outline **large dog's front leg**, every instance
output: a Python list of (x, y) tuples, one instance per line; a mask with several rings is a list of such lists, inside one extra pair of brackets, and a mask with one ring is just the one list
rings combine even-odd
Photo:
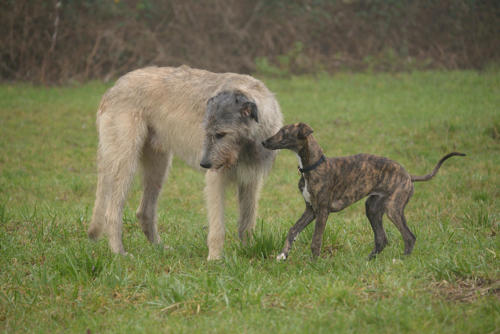
[(285, 260), (288, 256), (290, 250), (294, 241), (299, 233), (313, 221), (315, 216), (311, 206), (307, 203), (306, 209), (302, 215), (293, 227), (289, 230), (285, 244), (281, 253), (277, 256), (276, 260)]
[(317, 213), (315, 229), (312, 240), (311, 249), (313, 257), (314, 258), (319, 257), (320, 253), (322, 242), (323, 235), (328, 217), (329, 213), (328, 210), (324, 209)]
[(221, 258), (223, 249), (225, 235), (224, 212), (225, 184), (225, 178), (223, 174), (219, 172), (208, 170), (205, 177), (206, 183), (205, 191), (208, 219), (208, 234), (207, 243), (209, 251), (208, 260), (216, 260)]
[(238, 191), (239, 207), (240, 211), (239, 216), (238, 233), (241, 241), (245, 245), (250, 237), (255, 226), (258, 201), (259, 196), (262, 184), (262, 177), (257, 177), (248, 183), (240, 181), (238, 185)]

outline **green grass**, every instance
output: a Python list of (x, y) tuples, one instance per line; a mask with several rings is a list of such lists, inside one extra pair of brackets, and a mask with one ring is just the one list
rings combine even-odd
[(289, 80), (263, 79), (279, 99), (287, 123), (302, 121), (309, 123), (328, 157), (366, 152), (387, 156), (402, 163), (412, 174), (427, 174), (443, 154), (455, 150), (467, 153), (467, 157), (455, 157), (446, 162), (434, 180), (416, 184), (416, 192), (406, 211), (409, 225), (418, 238), (413, 254), (404, 258), (402, 239), (393, 225), (384, 218), (390, 244), (373, 262), (365, 260), (372, 247), (372, 233), (361, 202), (330, 216), (324, 237), (322, 256), (316, 261), (310, 260), (311, 225), (299, 236), (286, 263), (277, 263), (274, 259), (290, 226), (300, 217), (304, 204), (297, 187), (296, 155), (282, 151), (263, 189), (254, 243), (243, 248), (237, 240), (235, 189), (228, 190), (227, 232), (224, 261), (207, 263), (206, 222), (203, 198), (203, 176), (176, 159), (159, 204), (159, 231), (168, 249), (148, 244), (133, 216), (140, 197), (140, 179), (135, 181), (124, 215), (124, 244), (133, 257), (110, 255), (106, 241), (88, 242), (85, 231), (91, 215), (96, 181), (95, 154), (97, 142), (95, 126), (96, 107), (107, 86), (99, 82), (59, 88), (44, 88), (21, 84), (0, 84), (0, 331), (5, 332), (200, 332), (311, 332), (394, 333), (398, 332), (433, 333), (499, 333), (500, 323), (500, 72), (485, 72), (421, 72), (394, 75), (378, 74), (340, 74), (333, 77), (294, 77)]

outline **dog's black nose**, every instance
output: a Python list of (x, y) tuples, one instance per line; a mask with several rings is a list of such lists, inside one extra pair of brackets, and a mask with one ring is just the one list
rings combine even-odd
[(211, 168), (212, 164), (211, 166), (211, 163), (206, 162), (202, 162), (201, 161), (200, 166), (207, 169)]

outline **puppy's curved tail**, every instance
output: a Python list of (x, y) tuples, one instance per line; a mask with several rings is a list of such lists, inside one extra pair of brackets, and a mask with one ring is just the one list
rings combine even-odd
[(412, 182), (416, 182), (427, 181), (433, 178), (437, 173), (444, 161), (453, 156), (465, 156), (467, 155), (462, 153), (456, 152), (451, 152), (440, 159), (440, 160), (435, 167), (432, 172), (428, 174), (423, 176), (419, 176), (411, 175), (411, 180)]

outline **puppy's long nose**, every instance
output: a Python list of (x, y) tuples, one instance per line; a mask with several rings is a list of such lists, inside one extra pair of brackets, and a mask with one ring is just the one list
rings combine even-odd
[(201, 167), (208, 169), (212, 167), (211, 163), (207, 162), (203, 162), (203, 160), (200, 164)]

